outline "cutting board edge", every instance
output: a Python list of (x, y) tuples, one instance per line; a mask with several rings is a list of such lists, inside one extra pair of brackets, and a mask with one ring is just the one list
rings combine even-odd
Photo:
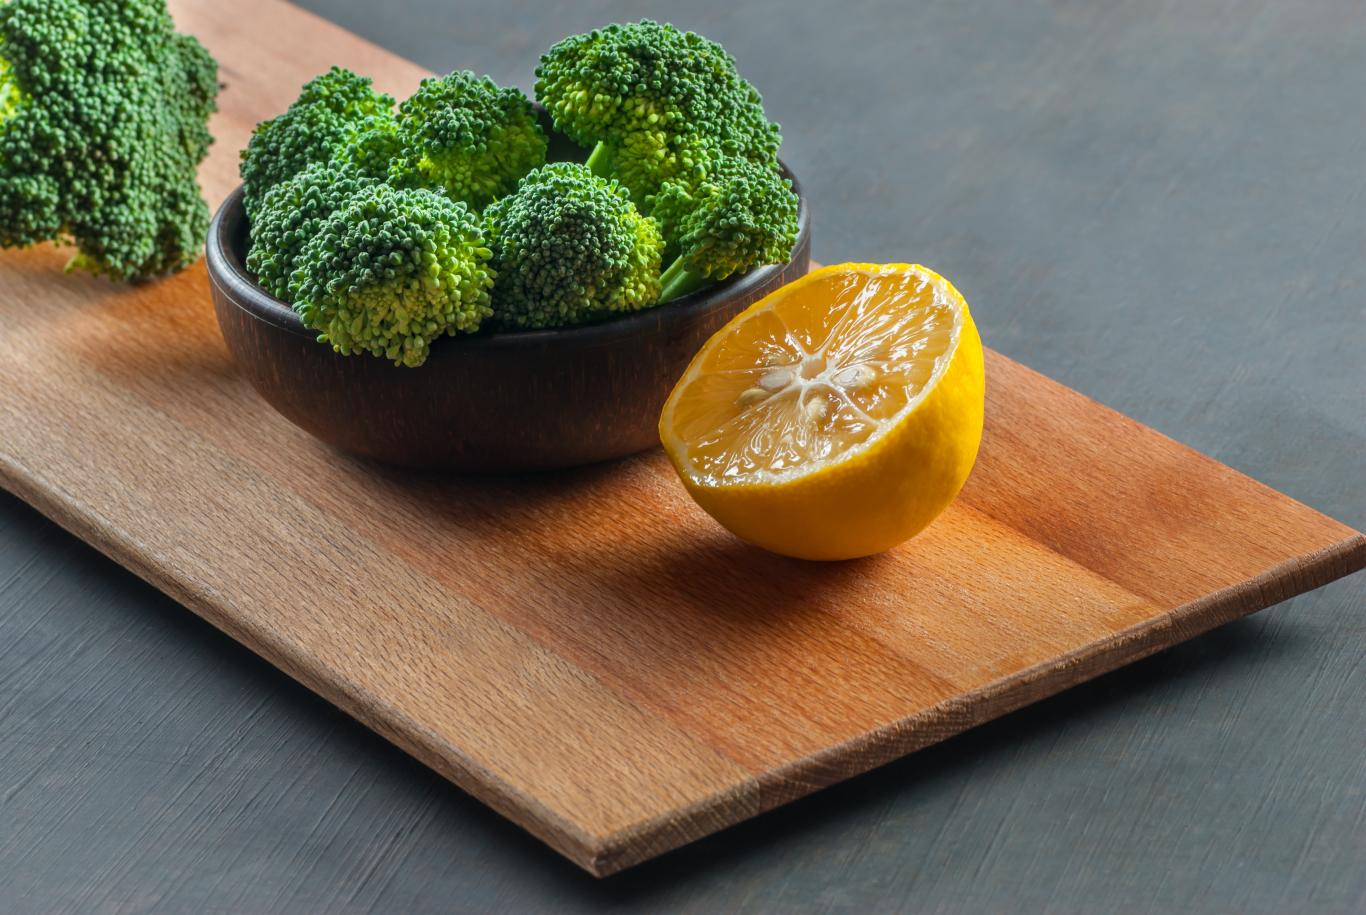
[[(729, 805), (733, 790), (701, 800), (678, 815), (662, 817), (609, 836), (594, 848), (590, 863), (580, 865), (596, 876), (609, 876), (688, 843), (887, 764), (1222, 626), (1366, 568), (1366, 535), (1347, 526), (1350, 535), (1313, 552), (1285, 560), (1244, 581), (1219, 590), (1054, 659), (1017, 672), (913, 715), (850, 739), (788, 765), (758, 775), (758, 807), (751, 811), (739, 812)], [(697, 823), (706, 822), (706, 828), (698, 834)]]

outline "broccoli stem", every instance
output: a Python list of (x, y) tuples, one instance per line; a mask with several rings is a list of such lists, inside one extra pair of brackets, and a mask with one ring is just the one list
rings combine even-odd
[(701, 273), (689, 271), (684, 263), (684, 258), (678, 257), (661, 276), (661, 292), (658, 302), (662, 304), (696, 291), (710, 284), (710, 279)]
[(610, 148), (603, 142), (599, 142), (591, 152), (585, 164), (593, 174), (603, 178), (611, 178), (613, 174), (612, 154)]

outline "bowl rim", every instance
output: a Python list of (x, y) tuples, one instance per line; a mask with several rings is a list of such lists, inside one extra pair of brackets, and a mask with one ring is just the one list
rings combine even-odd
[[(779, 163), (783, 176), (789, 179), (798, 198), (798, 229), (791, 256), (786, 263), (766, 265), (663, 304), (595, 323), (566, 328), (484, 331), (441, 338), (439, 349), (516, 347), (571, 340), (589, 344), (633, 336), (650, 329), (658, 329), (665, 321), (676, 322), (709, 311), (764, 284), (787, 269), (809, 242), (810, 228), (809, 206), (797, 178), (780, 158)], [(244, 253), (234, 244), (245, 216), (243, 201), (244, 187), (239, 184), (219, 206), (213, 217), (206, 242), (207, 275), (223, 297), (254, 318), (315, 342), (318, 333), (306, 327), (292, 307), (264, 290), (245, 266)]]

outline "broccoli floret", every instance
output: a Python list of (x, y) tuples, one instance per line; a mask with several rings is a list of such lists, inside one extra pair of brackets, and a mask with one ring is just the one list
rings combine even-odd
[(631, 201), (628, 189), (616, 181), (600, 178), (583, 165), (563, 162), (548, 164), (524, 177), (515, 193), (494, 203), (484, 215), (497, 273), (493, 299), (495, 319), (501, 325), (517, 328), (544, 328), (580, 324), (616, 313), (631, 312), (654, 304), (660, 291), (659, 274), (663, 242), (654, 220), (642, 216)]
[(641, 202), (671, 178), (700, 178), (719, 155), (748, 158), (775, 167), (780, 138), (778, 126), (767, 120), (758, 91), (738, 74), (734, 60), (720, 45), (701, 36), (649, 20), (631, 24), (617, 24), (559, 41), (544, 54), (536, 71), (536, 97), (551, 113), (555, 126), (580, 145), (594, 147), (588, 161), (595, 173), (616, 176), (631, 189), (634, 199)]
[(445, 77), (424, 79), (418, 90), (398, 107), (398, 135), (403, 151), (390, 168), (390, 179), (395, 185), (438, 188), (478, 209), (515, 189), (518, 179), (546, 160), (547, 140), (529, 100), (516, 88), (500, 88), (487, 77), (480, 78), (470, 71), (456, 71)]
[(199, 258), (210, 218), (197, 181), (198, 168), (212, 141), (206, 125), (217, 104), (217, 63), (193, 37), (176, 33), (163, 0), (11, 0), (0, 4), (0, 247), (21, 247), (45, 241), (70, 241), (79, 251), (67, 267), (136, 281), (179, 270)]
[[(244, 204), (249, 217), (254, 218), (258, 206), (271, 187), (296, 175), (310, 164), (326, 162), (345, 153), (354, 142), (373, 131), (383, 134), (393, 118), (394, 99), (373, 89), (372, 80), (336, 66), (304, 85), (298, 98), (279, 116), (257, 125), (241, 157), (240, 171), (244, 186)], [(369, 159), (378, 158), (371, 152)]]
[(307, 326), (320, 332), (319, 339), (341, 354), (369, 353), (408, 367), (420, 366), (428, 356), (430, 342), (446, 334), (474, 331), (491, 312), (489, 305), (493, 274), (478, 220), (464, 204), (427, 189), (396, 189), (384, 183), (359, 188), (324, 220), (298, 256), (290, 287), (295, 291), (295, 308)]
[(716, 281), (764, 264), (785, 262), (791, 255), (798, 228), (798, 199), (790, 183), (771, 168), (744, 159), (726, 157), (716, 160), (710, 173), (698, 183), (682, 180), (668, 181), (652, 200), (651, 216), (658, 221), (676, 259), (662, 276), (660, 302), (666, 302)]
[(388, 181), (396, 161), (403, 155), (403, 139), (396, 119), (388, 114), (367, 116), (357, 124), (354, 136), (348, 144), (335, 150), (330, 162), (358, 174), (381, 181)]
[(297, 175), (270, 188), (265, 194), (250, 225), (251, 244), (245, 265), (256, 275), (261, 286), (279, 299), (292, 303), (291, 281), (300, 254), (309, 241), (316, 235), (330, 216), (360, 190), (371, 187), (378, 182), (350, 167), (334, 162), (311, 164)]

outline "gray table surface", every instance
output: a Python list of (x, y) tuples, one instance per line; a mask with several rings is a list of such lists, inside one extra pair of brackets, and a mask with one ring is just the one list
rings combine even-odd
[[(1341, 581), (608, 881), (595, 881), (13, 498), (0, 495), (0, 909), (6, 912), (873, 911), (1349, 912), (1366, 910), (1366, 576)], [(528, 89), (536, 54), (562, 34), (649, 14), (706, 32), (730, 48), (785, 128), (785, 154), (812, 197), (821, 260), (922, 261), (956, 280), (990, 345), (1360, 529), (1366, 521), (1366, 10), (1360, 3), (849, 2), (838, 4), (723, 0), (678, 4), (310, 0), (306, 6), (438, 71), (465, 66)]]

